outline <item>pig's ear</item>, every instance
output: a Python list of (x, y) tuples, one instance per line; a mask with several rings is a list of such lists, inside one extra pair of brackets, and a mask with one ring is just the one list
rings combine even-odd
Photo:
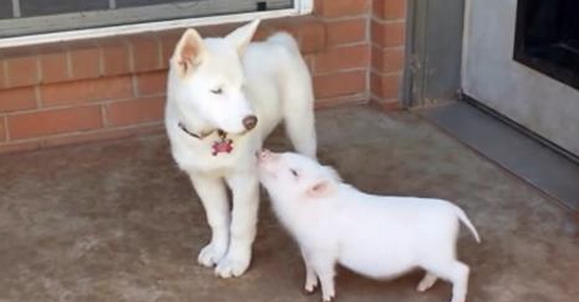
[(184, 76), (196, 67), (201, 63), (206, 53), (206, 50), (202, 38), (195, 29), (187, 29), (177, 44), (171, 59), (172, 66), (177, 69), (180, 76)]
[(325, 179), (321, 180), (317, 180), (313, 185), (308, 188), (307, 192), (307, 196), (313, 198), (320, 198), (328, 196), (333, 190), (335, 185), (332, 181)]

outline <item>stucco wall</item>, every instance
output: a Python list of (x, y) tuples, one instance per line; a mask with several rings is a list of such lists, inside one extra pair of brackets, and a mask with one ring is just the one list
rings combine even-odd
[(465, 56), (463, 68), (463, 89), (469, 95), (572, 152), (579, 155), (579, 91), (518, 63), (512, 59), (515, 32), (516, 6), (517, 0), (468, 0), (465, 24)]

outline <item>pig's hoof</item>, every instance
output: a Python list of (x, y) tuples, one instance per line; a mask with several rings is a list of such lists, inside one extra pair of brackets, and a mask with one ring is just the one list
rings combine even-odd
[(221, 260), (217, 265), (215, 272), (216, 275), (222, 278), (226, 278), (237, 277), (241, 276), (248, 268), (250, 263), (250, 258), (242, 259), (238, 259), (227, 256)]
[(327, 293), (323, 294), (323, 302), (328, 302), (332, 301), (335, 297), (335, 293), (333, 292), (329, 293)]
[(198, 256), (198, 263), (206, 267), (212, 267), (216, 265), (223, 257), (225, 255), (226, 249), (225, 247), (221, 248), (217, 247), (213, 244), (209, 244), (203, 248), (200, 252)]
[(304, 288), (306, 293), (309, 294), (313, 294), (315, 292), (317, 285), (314, 283), (310, 284), (306, 284)]
[(334, 298), (333, 294), (332, 296), (323, 297), (323, 302), (329, 302), (333, 300)]
[(432, 286), (423, 285), (425, 284), (422, 283), (418, 284), (417, 289), (416, 287), (417, 292), (424, 292), (430, 288)]

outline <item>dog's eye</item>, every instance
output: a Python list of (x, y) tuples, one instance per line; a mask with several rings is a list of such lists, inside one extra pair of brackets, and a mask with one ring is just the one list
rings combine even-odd
[(218, 88), (213, 89), (210, 91), (214, 94), (219, 95), (223, 93), (223, 89), (220, 87)]
[(290, 169), (290, 171), (294, 177), (298, 177), (299, 175), (297, 171), (293, 169)]

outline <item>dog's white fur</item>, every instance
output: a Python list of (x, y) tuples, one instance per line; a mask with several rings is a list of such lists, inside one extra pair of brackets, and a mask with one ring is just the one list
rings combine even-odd
[(453, 302), (464, 302), (467, 291), (469, 267), (456, 259), (455, 250), (460, 220), (468, 227), (478, 242), (479, 235), (463, 211), (457, 206), (444, 200), (407, 197), (389, 197), (366, 194), (342, 182), (336, 172), (330, 167), (321, 166), (316, 161), (294, 153), (275, 153), (265, 150), (258, 155), (259, 159), (260, 180), (269, 192), (275, 212), (282, 223), (299, 243), (306, 268), (305, 290), (312, 292), (320, 281), (324, 301), (330, 301), (335, 295), (333, 278), (336, 262), (354, 271), (372, 278), (392, 278), (418, 267), (427, 271), (416, 289), (423, 292), (432, 286), (438, 277), (453, 283)]
[[(209, 267), (215, 266), (216, 274), (224, 278), (241, 275), (248, 268), (251, 258), (251, 247), (255, 237), (259, 197), (259, 186), (255, 154), (268, 134), (283, 120), (288, 134), (297, 151), (314, 158), (316, 153), (316, 140), (314, 127), (313, 96), (310, 74), (294, 39), (286, 33), (277, 33), (264, 42), (249, 43), (260, 21), (256, 20), (237, 29), (225, 37), (202, 39), (194, 29), (187, 30), (178, 42), (170, 62), (165, 120), (165, 124), (171, 144), (172, 155), (181, 169), (188, 174), (205, 209), (212, 235), (210, 243), (202, 249), (198, 257), (199, 263)], [(233, 152), (213, 155), (212, 144), (219, 140), (217, 129), (224, 130), (233, 141)], [(244, 126), (243, 119), (249, 116), (257, 116), (257, 126), (249, 131)], [(226, 186), (231, 188), (233, 209), (229, 209)], [(179, 127), (180, 122), (189, 132), (204, 138), (196, 138)]]

